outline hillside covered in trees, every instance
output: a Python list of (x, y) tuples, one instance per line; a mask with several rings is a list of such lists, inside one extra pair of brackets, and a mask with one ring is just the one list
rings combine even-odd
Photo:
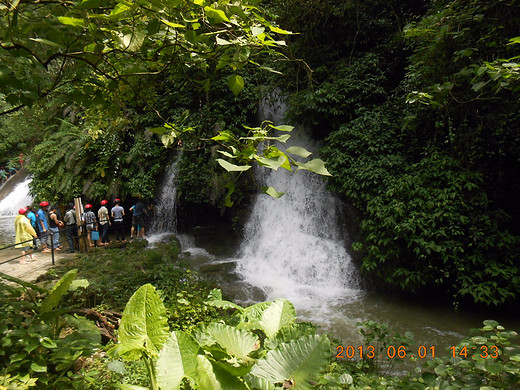
[[(259, 149), (259, 141), (270, 141), (254, 127), (259, 100), (275, 91), (288, 100), (289, 108), (286, 124), (306, 127), (324, 144), (320, 154), (332, 176), (327, 178), (330, 189), (359, 210), (361, 238), (351, 248), (359, 252), (365, 274), (383, 288), (420, 294), (432, 293), (455, 303), (518, 307), (520, 288), (520, 134), (519, 31), (520, 3), (514, 0), (390, 1), (277, 0), (240, 2), (195, 0), (187, 1), (115, 2), (104, 0), (64, 2), (0, 2), (0, 160), (6, 163), (25, 153), (33, 176), (32, 189), (36, 198), (62, 202), (79, 195), (94, 201), (104, 198), (140, 196), (152, 199), (172, 157), (181, 150), (178, 194), (183, 206), (225, 210), (225, 205), (240, 209), (256, 189), (248, 168), (252, 162), (268, 167), (291, 167), (289, 156), (277, 148)], [(224, 170), (216, 158), (233, 163)]]

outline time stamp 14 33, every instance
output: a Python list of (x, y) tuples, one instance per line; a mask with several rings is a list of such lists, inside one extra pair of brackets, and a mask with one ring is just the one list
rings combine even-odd
[[(341, 359), (366, 358), (370, 359), (379, 358), (401, 359), (408, 358), (418, 358), (423, 359), (436, 357), (436, 350), (435, 346), (429, 346), (421, 345), (416, 348), (412, 348), (404, 346), (395, 346), (391, 345), (376, 351), (376, 347), (371, 345), (365, 346), (355, 346), (351, 345), (343, 346), (340, 345), (336, 347), (336, 358)], [(458, 356), (466, 358), (478, 357), (483, 358), (490, 358), (495, 359), (500, 355), (500, 351), (498, 347), (494, 345), (492, 346), (482, 345), (477, 347), (471, 347), (465, 346), (461, 347), (453, 346), (449, 347), (450, 356), (454, 358)]]

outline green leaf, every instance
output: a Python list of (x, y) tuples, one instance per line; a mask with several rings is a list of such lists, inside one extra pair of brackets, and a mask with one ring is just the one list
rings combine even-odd
[(119, 387), (119, 389), (124, 390), (149, 390), (149, 388), (148, 387), (144, 387), (136, 385), (126, 384), (120, 384)]
[(264, 33), (266, 28), (262, 27), (253, 26), (252, 28), (251, 26), (251, 32), (253, 36), (258, 36)]
[(165, 134), (168, 129), (167, 129), (163, 126), (160, 127), (150, 128), (148, 130), (153, 133), (157, 134), (161, 136)]
[(221, 23), (219, 22), (225, 21), (229, 22), (229, 20), (224, 12), (224, 11), (207, 6), (203, 8), (208, 18), (213, 19), (214, 24), (215, 23)]
[(280, 156), (277, 158), (268, 158), (261, 156), (254, 155), (254, 159), (258, 161), (259, 165), (264, 166), (265, 166), (276, 171), (286, 162), (287, 158), (286, 156)]
[(269, 26), (270, 30), (275, 33), (287, 35), (294, 34), (290, 31), (284, 30), (274, 26)]
[(325, 167), (325, 162), (320, 159), (314, 159), (310, 161), (305, 163), (295, 162), (298, 167), (297, 171), (298, 170), (302, 169), (304, 170), (308, 170), (321, 175), (328, 176), (332, 176)]
[(40, 43), (55, 47), (61, 47), (61, 45), (57, 43), (46, 39), (40, 38), (30, 38), (28, 39), (39, 43)]
[(244, 79), (239, 75), (233, 75), (229, 77), (228, 81), (228, 85), (231, 90), (236, 97), (243, 89), (244, 87)]
[(210, 293), (207, 300), (204, 302), (209, 305), (225, 309), (234, 309), (241, 310), (244, 309), (240, 306), (232, 302), (228, 301), (222, 299), (222, 295), (221, 290), (217, 289), (213, 289)]
[(197, 355), (202, 352), (199, 344), (189, 335), (180, 331), (175, 331), (170, 334), (163, 347), (159, 355), (156, 366), (157, 372), (157, 381), (161, 388), (166, 389), (174, 389), (179, 387), (182, 382), (183, 378), (194, 376), (197, 366)]
[(176, 23), (170, 22), (164, 19), (160, 19), (160, 21), (170, 27), (175, 28), (187, 28), (185, 27), (187, 26)]
[(279, 192), (273, 187), (261, 187), (261, 190), (268, 195), (274, 198), (278, 199), (282, 197), (285, 193), (286, 192)]
[(235, 328), (235, 327), (219, 323), (211, 323), (205, 328), (205, 332), (210, 334), (217, 343), (230, 355), (235, 356), (246, 361), (250, 353), (256, 350), (260, 347), (259, 339), (249, 331)]
[(221, 38), (218, 36), (216, 36), (216, 44), (221, 46), (232, 45), (232, 42), (226, 40)]
[(197, 374), (195, 378), (197, 384), (194, 388), (201, 390), (237, 390), (248, 389), (241, 380), (227, 372), (213, 363), (207, 356), (197, 355), (198, 362), (197, 367)]
[(294, 323), (294, 324), (281, 328), (279, 332), (275, 336), (264, 341), (264, 347), (268, 349), (274, 349), (283, 343), (298, 339), (304, 336), (316, 334), (316, 328), (313, 324), (309, 323)]
[(47, 366), (40, 365), (36, 363), (32, 363), (30, 367), (31, 367), (31, 370), (35, 371), (40, 373), (47, 372)]
[[(124, 345), (128, 343), (143, 346), (147, 352), (153, 355), (157, 355), (168, 336), (168, 327), (166, 314), (166, 310), (162, 301), (155, 289), (151, 284), (146, 284), (139, 288), (131, 297), (126, 306), (120, 323), (119, 334), (119, 342)], [(127, 353), (126, 356), (130, 359), (136, 359), (140, 357), (141, 353)]]
[(313, 154), (304, 148), (296, 146), (292, 146), (287, 149), (286, 152), (292, 154), (305, 158), (309, 157), (309, 156)]
[(252, 167), (248, 165), (244, 166), (240, 166), (233, 164), (230, 163), (225, 160), (221, 159), (217, 159), (217, 161), (222, 167), (228, 171), (246, 171), (250, 169)]
[(294, 128), (294, 126), (286, 125), (279, 125), (275, 126), (270, 124), (269, 126), (274, 129), (277, 130), (287, 132), (291, 132)]
[(58, 306), (62, 298), (67, 292), (69, 288), (76, 276), (78, 270), (69, 271), (58, 281), (49, 294), (43, 301), (39, 309), (40, 313), (45, 313), (49, 312)]
[(236, 136), (230, 131), (225, 130), (227, 131), (222, 131), (216, 136), (211, 138), (212, 140), (219, 141), (223, 141), (227, 142), (232, 141), (236, 141)]
[(86, 27), (86, 22), (82, 19), (75, 18), (69, 17), (58, 17), (58, 20), (63, 24), (78, 27)]
[(290, 379), (294, 380), (295, 385), (293, 389), (314, 389), (313, 382), (318, 382), (320, 376), (325, 370), (329, 362), (330, 356), (330, 343), (328, 339), (325, 335), (309, 335), (280, 345), (277, 349), (268, 352), (266, 356), (257, 362), (251, 370), (251, 374), (257, 377), (265, 379), (272, 384), (281, 383)]
[(89, 285), (89, 283), (87, 279), (77, 279), (73, 280), (69, 288), (70, 291), (75, 291), (79, 288), (87, 288)]
[(270, 304), (263, 312), (259, 322), (264, 332), (269, 338), (275, 336), (278, 331), (285, 326), (295, 323), (296, 319), (296, 312), (294, 306), (290, 301), (283, 299), (277, 299)]

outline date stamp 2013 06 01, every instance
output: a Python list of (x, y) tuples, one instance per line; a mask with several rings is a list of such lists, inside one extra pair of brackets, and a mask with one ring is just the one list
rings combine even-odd
[[(336, 347), (336, 353), (335, 357), (338, 359), (351, 359), (358, 358), (362, 359), (366, 358), (370, 359), (379, 358), (399, 359), (410, 358), (418, 358), (423, 359), (436, 357), (436, 347), (433, 345), (429, 346), (421, 345), (413, 349), (402, 345), (398, 346), (391, 345), (385, 348), (380, 349), (376, 352), (376, 347), (371, 345), (365, 346), (356, 346), (350, 345), (344, 346), (340, 345)], [(448, 347), (453, 358), (458, 356), (466, 358), (470, 358), (479, 357), (484, 359), (489, 358), (496, 358), (500, 355), (500, 351), (498, 347), (494, 345), (490, 346), (482, 345), (477, 347), (461, 346), (463, 347), (454, 346)]]

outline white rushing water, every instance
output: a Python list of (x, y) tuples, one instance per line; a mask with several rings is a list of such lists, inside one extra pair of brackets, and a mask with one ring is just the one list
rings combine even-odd
[(166, 171), (165, 178), (156, 201), (154, 215), (154, 221), (152, 225), (152, 232), (157, 233), (177, 233), (177, 194), (176, 185), (178, 169), (178, 163), (180, 159), (176, 158)]
[[(357, 272), (345, 247), (347, 233), (341, 229), (340, 212), (341, 203), (327, 190), (324, 180), (319, 175), (305, 171), (294, 173), (281, 169), (275, 172), (264, 168), (259, 168), (257, 176), (260, 186), (273, 186), (277, 191), (286, 193), (282, 198), (276, 199), (264, 194), (257, 195), (249, 220), (244, 229), (244, 237), (237, 263), (237, 271), (246, 283), (259, 288), (266, 294), (269, 300), (281, 297), (288, 299), (299, 309), (312, 311), (314, 316), (327, 317), (337, 305), (356, 298), (360, 292)], [(302, 146), (311, 151), (317, 149), (311, 140), (294, 129), (292, 138), (298, 146)], [(268, 112), (267, 118), (278, 124), (280, 120), (276, 112)], [(279, 106), (279, 111), (283, 111), (283, 106)]]
[(32, 179), (28, 178), (26, 180), (18, 184), (0, 203), (0, 215), (5, 216), (10, 216), (18, 214), (18, 210), (23, 207), (33, 204), (33, 198), (29, 192), (29, 184)]

